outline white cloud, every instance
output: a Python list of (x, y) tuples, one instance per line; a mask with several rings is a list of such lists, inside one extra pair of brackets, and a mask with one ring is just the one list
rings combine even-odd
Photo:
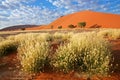
[(0, 7), (1, 5), (0, 9), (12, 9), (17, 8), (21, 5), (18, 3), (22, 2), (18, 0), (3, 0), (5, 1), (1, 1)]
[(45, 24), (49, 23), (55, 19), (57, 19), (55, 18), (59, 16), (59, 15), (56, 10), (49, 10), (48, 8), (44, 8), (39, 6), (32, 6), (26, 5), (28, 6), (22, 5), (20, 7), (12, 10), (10, 10), (9, 16), (5, 17), (7, 16), (2, 17), (4, 16), (2, 15), (1, 14), (5, 14), (9, 12), (3, 11), (0, 12), (0, 27), (1, 26), (5, 27), (8, 26), (23, 24), (36, 24), (40, 25), (41, 24)]
[[(22, 24), (45, 24), (43, 23), (48, 22), (51, 20), (46, 21), (45, 18), (45, 17), (49, 16), (45, 14), (47, 13), (49, 14), (51, 13), (50, 11), (46, 9), (42, 9), (41, 7), (37, 7), (37, 6), (30, 7), (30, 5), (25, 5), (21, 3), (28, 3), (27, 1), (29, 0), (5, 0), (1, 2), (0, 3), (1, 3), (0, 6), (1, 4), (0, 9), (0, 26), (1, 28), (7, 26)], [(34, 0), (30, 0), (32, 1)]]
[(113, 6), (115, 6), (117, 10), (118, 9), (120, 8), (120, 1), (118, 0), (48, 0), (50, 3), (59, 8), (64, 8), (70, 11), (75, 11), (73, 12), (84, 10), (89, 10), (100, 11), (107, 12), (109, 10), (110, 12), (110, 8)]

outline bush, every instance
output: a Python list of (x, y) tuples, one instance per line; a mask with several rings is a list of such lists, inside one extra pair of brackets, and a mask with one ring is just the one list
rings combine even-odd
[(40, 40), (38, 41), (51, 41), (53, 38), (51, 34), (47, 33), (39, 33), (41, 34), (37, 33), (23, 33), (25, 34), (20, 34), (12, 36), (8, 36), (7, 39), (9, 40), (13, 40), (19, 42), (19, 43), (25, 40), (26, 40), (27, 37), (35, 37), (35, 38)]
[(53, 38), (56, 39), (62, 39), (68, 34), (62, 33), (57, 32), (53, 34)]
[[(18, 57), (20, 61), (22, 68), (24, 71), (32, 73), (33, 72), (43, 72), (45, 69), (46, 65), (52, 66), (55, 70), (66, 72), (75, 71), (79, 73), (84, 73), (88, 75), (88, 77), (92, 76), (93, 75), (101, 74), (106, 75), (109, 70), (109, 64), (111, 59), (110, 48), (108, 41), (104, 40), (102, 37), (97, 35), (96, 32), (91, 32), (79, 33), (57, 33), (57, 32), (52, 35), (47, 33), (41, 33), (39, 34), (35, 33), (20, 35), (17, 35), (15, 41), (19, 39), (20, 36), (25, 38), (21, 39), (23, 40), (20, 40), (20, 45), (18, 49)], [(61, 41), (66, 41), (61, 44), (62, 43), (57, 43), (57, 49), (56, 47), (56, 43), (54, 45), (54, 42), (57, 42), (60, 40)], [(55, 46), (55, 50), (53, 49)], [(52, 53), (54, 54), (51, 54)]]
[(70, 28), (74, 28), (77, 27), (71, 24), (67, 26)]
[(62, 26), (58, 26), (58, 29), (62, 29)]
[(47, 33), (42, 33), (40, 34), (36, 37), (36, 38), (40, 40), (41, 41), (53, 41), (53, 36), (51, 34)]
[(73, 33), (61, 33), (57, 32), (53, 34), (53, 38), (54, 42), (56, 40), (66, 41), (70, 41), (68, 40), (72, 37)]
[(25, 34), (21, 33), (22, 34), (15, 35), (11, 35), (6, 38), (8, 40), (13, 40), (19, 43), (23, 40), (25, 40), (27, 36), (29, 36), (31, 33), (29, 33), (29, 35), (26, 33)]
[(53, 27), (55, 26), (51, 25), (51, 29), (55, 28)]
[(78, 26), (82, 28), (86, 26), (86, 22), (80, 22), (79, 21)]
[(20, 29), (24, 31), (25, 29), (26, 28), (22, 28)]
[(4, 56), (13, 52), (16, 52), (17, 51), (18, 43), (12, 40), (4, 40), (6, 41), (2, 41), (0, 44), (0, 57)]
[(3, 41), (5, 39), (2, 37), (0, 37), (0, 41)]
[(103, 29), (105, 30), (101, 29), (98, 33), (97, 35), (99, 36), (106, 37), (114, 39), (120, 39), (120, 29)]
[(70, 43), (69, 43), (65, 45), (61, 45), (56, 52), (51, 63), (55, 68), (56, 69), (57, 69), (64, 72), (76, 71), (82, 73), (82, 72), (87, 74), (89, 75), (88, 77), (92, 76), (90, 75), (99, 74), (107, 74), (107, 73), (109, 70), (109, 65), (111, 58), (110, 50), (109, 45), (109, 43), (102, 38), (92, 34), (91, 36), (90, 33), (82, 33), (80, 34), (72, 35), (74, 36), (70, 39)]
[(21, 42), (21, 44), (18, 49), (18, 57), (22, 66), (23, 71), (29, 72), (30, 73), (35, 72), (39, 72), (44, 71), (44, 68), (47, 63), (48, 65), (49, 60), (48, 56), (49, 50), (49, 46), (48, 42), (44, 41), (40, 41), (40, 40), (35, 37), (37, 36), (32, 36), (30, 37), (26, 37), (26, 40)]

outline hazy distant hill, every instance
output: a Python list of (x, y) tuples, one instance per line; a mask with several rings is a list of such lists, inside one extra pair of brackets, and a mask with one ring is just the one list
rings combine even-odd
[(17, 30), (21, 30), (27, 28), (39, 27), (41, 25), (14, 25), (16, 26), (5, 27), (7, 28), (0, 29), (0, 31), (10, 31)]

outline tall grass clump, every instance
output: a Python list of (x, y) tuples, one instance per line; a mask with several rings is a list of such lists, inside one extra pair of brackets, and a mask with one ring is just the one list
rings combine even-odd
[(0, 41), (3, 41), (5, 39), (2, 37), (0, 37)]
[(22, 41), (18, 49), (18, 57), (20, 61), (22, 68), (22, 70), (29, 73), (38, 72), (44, 71), (44, 68), (46, 64), (47, 64), (49, 60), (48, 56), (49, 54), (48, 55), (49, 51), (49, 46), (48, 42), (44, 41), (40, 41), (40, 40), (35, 37), (37, 36), (29, 36), (25, 38), (27, 39), (26, 40)]
[(38, 39), (41, 41), (53, 41), (53, 35), (52, 35), (48, 33), (41, 33), (37, 36), (37, 40)]
[(56, 69), (64, 72), (77, 71), (79, 73), (84, 73), (88, 74), (88, 78), (89, 77), (95, 74), (95, 75), (99, 74), (104, 75), (108, 73), (109, 69), (109, 65), (111, 58), (110, 50), (109, 45), (110, 47), (109, 43), (102, 38), (97, 36), (95, 33), (78, 33), (80, 34), (76, 34), (71, 37), (73, 38), (71, 38), (69, 43), (65, 45), (61, 45), (56, 52), (51, 63), (55, 68)]
[(22, 41), (26, 40), (27, 37), (33, 37), (33, 36), (40, 41), (52, 41), (52, 39), (53, 39), (51, 34), (47, 33), (23, 33), (25, 34), (21, 34), (9, 36), (6, 38), (9, 40), (13, 40), (18, 42), (22, 42)]
[(4, 40), (6, 41), (2, 41), (0, 44), (0, 57), (3, 56), (4, 56), (13, 52), (16, 52), (17, 51), (18, 43), (12, 40)]
[(98, 36), (108, 37), (109, 38), (116, 39), (120, 39), (120, 29), (104, 29), (106, 30), (101, 30), (98, 32)]
[(57, 32), (53, 34), (53, 35), (54, 40), (69, 40), (73, 34), (72, 32), (70, 33), (61, 33)]
[(22, 40), (26, 40), (26, 37), (31, 37), (32, 35), (36, 35), (38, 34), (29, 33), (25, 33), (23, 34), (22, 32), (21, 34), (13, 35), (7, 37), (8, 40), (13, 40), (19, 42), (24, 41)]

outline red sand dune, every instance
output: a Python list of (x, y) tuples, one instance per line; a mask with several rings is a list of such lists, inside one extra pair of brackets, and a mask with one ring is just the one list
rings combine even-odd
[(100, 26), (102, 27), (100, 28), (120, 28), (120, 15), (107, 13), (98, 12), (88, 11), (80, 11), (82, 12), (78, 12), (71, 14), (69, 14), (65, 16), (63, 16), (54, 21), (48, 25), (46, 26), (38, 27), (34, 28), (36, 27), (32, 28), (33, 29), (50, 29), (51, 25), (53, 25), (55, 29), (59, 26), (62, 26), (64, 28), (68, 28), (68, 25), (73, 24), (73, 25), (77, 25), (79, 21), (80, 22), (84, 22), (83, 21), (87, 23), (86, 27), (88, 28), (95, 25)]

